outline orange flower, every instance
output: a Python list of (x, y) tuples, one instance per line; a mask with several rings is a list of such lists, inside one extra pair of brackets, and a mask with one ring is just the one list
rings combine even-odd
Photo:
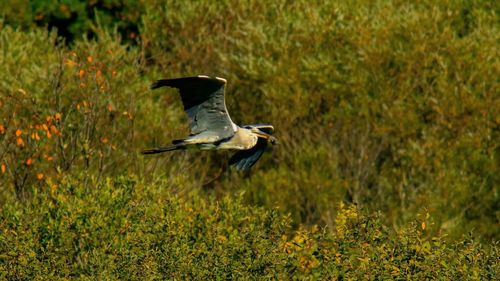
[(0, 134), (4, 134), (6, 130), (4, 126), (0, 124)]
[(25, 164), (29, 166), (32, 165), (33, 161), (31, 158), (30, 158), (28, 158), (25, 163), (27, 163)]
[(47, 123), (50, 123), (52, 119), (51, 116), (47, 116), (46, 119)]
[(46, 131), (46, 134), (49, 139), (53, 138), (52, 137), (52, 134), (48, 131)]
[(44, 131), (48, 131), (48, 126), (46, 124), (42, 124), (42, 128)]
[(81, 79), (85, 74), (85, 70), (81, 69), (80, 68), (79, 74), (78, 74)]
[(110, 104), (108, 104), (107, 108), (109, 112), (113, 112), (113, 106)]
[(93, 58), (90, 56), (88, 56), (87, 59), (88, 62), (91, 63), (93, 62)]
[(60, 120), (61, 116), (61, 113), (56, 113), (54, 117), (55, 120)]
[(38, 173), (37, 175), (37, 179), (40, 180), (42, 180), (44, 178), (44, 174), (42, 173)]
[(37, 132), (35, 132), (31, 134), (31, 138), (38, 141), (39, 139), (40, 141), (40, 137)]
[(18, 129), (17, 129), (15, 133), (16, 136), (19, 137), (22, 135), (22, 130)]
[(2, 173), (5, 173), (6, 171), (6, 166), (7, 165), (3, 164), (2, 163), (1, 168)]
[(51, 125), (50, 128), (50, 132), (53, 134), (59, 135), (59, 132), (57, 128), (55, 127), (57, 126)]
[(426, 223), (424, 222), (422, 222), (421, 226), (422, 230), (425, 230), (426, 228)]
[(103, 144), (109, 143), (108, 142), (109, 140), (105, 137), (103, 137), (100, 139)]
[(19, 146), (24, 146), (24, 142), (22, 138), (18, 137), (16, 140), (16, 144)]

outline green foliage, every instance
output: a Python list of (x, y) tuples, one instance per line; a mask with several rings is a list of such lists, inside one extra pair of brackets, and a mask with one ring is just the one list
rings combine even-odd
[[(271, 278), (393, 278), (498, 279), (498, 247), (490, 243), (500, 237), (500, 160), (499, 137), (500, 87), (500, 5), (493, 1), (421, 1), (413, 4), (397, 1), (317, 2), (201, 1), (189, 2), (147, 0), (143, 1), (14, 1), (12, 5), (0, 4), (0, 224), (0, 277), (28, 279), (38, 276), (114, 279)], [(138, 151), (182, 137), (188, 131), (181, 105), (174, 90), (148, 90), (154, 79), (200, 74), (216, 75), (228, 78), (227, 105), (236, 123), (273, 123), (280, 143), (268, 152), (247, 175), (222, 170), (228, 156), (225, 152), (177, 152), (155, 157), (138, 156)], [(50, 32), (37, 26), (56, 27), (62, 21), (66, 31)], [(71, 44), (62, 44), (57, 34), (73, 40)], [(139, 35), (132, 45), (128, 39), (131, 31)]]
[(328, 1), (322, 4), (305, 1), (263, 3), (259, 1), (246, 1), (244, 5), (233, 1), (199, 1), (190, 3), (170, 2), (150, 6), (144, 18), (142, 37), (149, 59), (158, 65), (162, 76), (179, 76), (197, 73), (206, 73), (226, 77), (229, 82), (228, 106), (237, 122), (269, 122), (275, 125), (282, 145), (273, 150), (272, 157), (265, 157), (256, 176), (240, 183), (254, 191), (248, 194), (253, 203), (277, 205), (291, 212), (296, 221), (318, 221), (329, 224), (332, 203), (343, 199), (376, 210), (382, 210), (392, 224), (408, 221), (417, 213), (427, 211), (439, 218), (439, 225), (451, 233), (460, 234), (475, 229), (489, 238), (498, 237), (500, 227), (499, 126), (498, 112), (500, 108), (499, 83), (499, 4), (488, 1), (422, 1), (415, 3), (392, 1)]
[(4, 2), (0, 4), (0, 13), (5, 23), (19, 28), (28, 29), (34, 26), (46, 26), (50, 29), (55, 28), (60, 36), (70, 42), (76, 39), (80, 39), (95, 36), (98, 31), (96, 25), (110, 29), (117, 29), (124, 39), (131, 43), (135, 43), (137, 38), (142, 10), (143, 6), (140, 1), (134, 0), (34, 0), (14, 0), (12, 1)]
[(427, 237), (420, 226), (412, 226), (395, 232), (383, 226), (378, 216), (365, 216), (353, 207), (338, 206), (339, 213), (331, 230), (310, 229), (291, 232), (289, 218), (280, 216), (276, 211), (244, 205), (240, 196), (217, 199), (212, 196), (205, 198), (198, 192), (180, 192), (175, 183), (169, 180), (148, 184), (129, 177), (118, 177), (113, 180), (109, 178), (102, 180), (90, 179), (87, 186), (79, 178), (63, 178), (57, 187), (45, 185), (30, 202), (21, 203), (12, 197), (3, 206), (0, 213), (0, 278), (5, 279), (59, 278), (104, 279), (220, 279), (235, 278), (240, 279), (269, 278), (288, 279), (292, 277), (299, 279), (357, 278), (392, 278), (495, 279), (500, 276), (500, 254), (497, 247), (485, 248), (469, 239), (450, 245), (445, 245), (440, 237)]
[[(128, 169), (134, 162), (124, 163), (123, 159), (132, 160), (137, 151), (133, 141), (135, 112), (137, 107), (135, 101), (137, 93), (145, 90), (139, 75), (140, 68), (135, 61), (137, 55), (110, 37), (105, 37), (101, 43), (79, 42), (70, 50), (55, 46), (55, 37), (44, 32), (26, 33), (17, 32), (8, 27), (1, 32), (3, 50), (1, 71), (10, 74), (2, 78), (1, 114), (3, 131), (0, 136), (2, 141), (2, 163), (6, 165), (6, 175), (14, 184), (17, 193), (22, 196), (25, 188), (32, 182), (38, 173), (47, 176), (68, 173), (73, 169), (84, 170), (99, 177), (105, 174)], [(149, 122), (142, 117), (140, 122)], [(123, 69), (123, 65), (128, 65), (128, 69)]]

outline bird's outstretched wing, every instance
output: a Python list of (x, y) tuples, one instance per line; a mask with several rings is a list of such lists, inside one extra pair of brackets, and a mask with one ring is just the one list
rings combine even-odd
[(224, 96), (225, 90), (226, 80), (218, 77), (214, 78), (202, 75), (195, 77), (190, 77), (158, 80), (152, 84), (151, 88), (154, 89), (165, 86), (179, 89), (180, 94), (185, 111), (188, 115), (190, 123), (190, 134), (193, 136), (205, 132), (204, 135), (209, 135), (216, 136), (220, 140), (233, 136), (237, 128), (231, 119), (226, 109)]
[(245, 171), (251, 168), (257, 161), (261, 157), (267, 146), (268, 140), (261, 138), (259, 138), (256, 145), (252, 148), (248, 150), (243, 150), (239, 151), (233, 155), (229, 161), (229, 166), (241, 171)]

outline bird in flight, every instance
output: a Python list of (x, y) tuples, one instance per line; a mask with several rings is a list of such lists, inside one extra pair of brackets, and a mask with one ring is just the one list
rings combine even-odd
[(201, 75), (194, 77), (188, 77), (158, 80), (152, 84), (151, 90), (165, 86), (178, 89), (180, 94), (184, 109), (188, 116), (190, 127), (190, 134), (186, 139), (172, 140), (172, 145), (150, 149), (142, 151), (142, 154), (153, 154), (176, 150), (193, 148), (203, 150), (238, 150), (229, 161), (229, 165), (242, 172), (253, 166), (263, 153), (268, 143), (277, 144), (277, 139), (271, 135), (275, 128), (269, 124), (246, 125), (239, 126), (234, 123), (228, 113), (225, 103), (225, 88), (227, 81), (223, 78)]

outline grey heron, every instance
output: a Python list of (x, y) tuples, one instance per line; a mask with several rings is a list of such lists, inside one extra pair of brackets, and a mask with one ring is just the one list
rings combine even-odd
[(142, 151), (142, 154), (153, 154), (176, 150), (194, 148), (202, 150), (238, 150), (229, 161), (230, 166), (243, 171), (253, 166), (263, 153), (268, 143), (277, 144), (277, 139), (271, 135), (275, 129), (272, 125), (264, 124), (238, 126), (232, 121), (225, 104), (225, 88), (227, 81), (223, 78), (198, 75), (200, 76), (158, 80), (152, 84), (151, 89), (159, 88), (164, 86), (178, 89), (180, 94), (184, 109), (188, 116), (190, 128), (190, 135), (186, 138), (172, 141), (172, 145)]

